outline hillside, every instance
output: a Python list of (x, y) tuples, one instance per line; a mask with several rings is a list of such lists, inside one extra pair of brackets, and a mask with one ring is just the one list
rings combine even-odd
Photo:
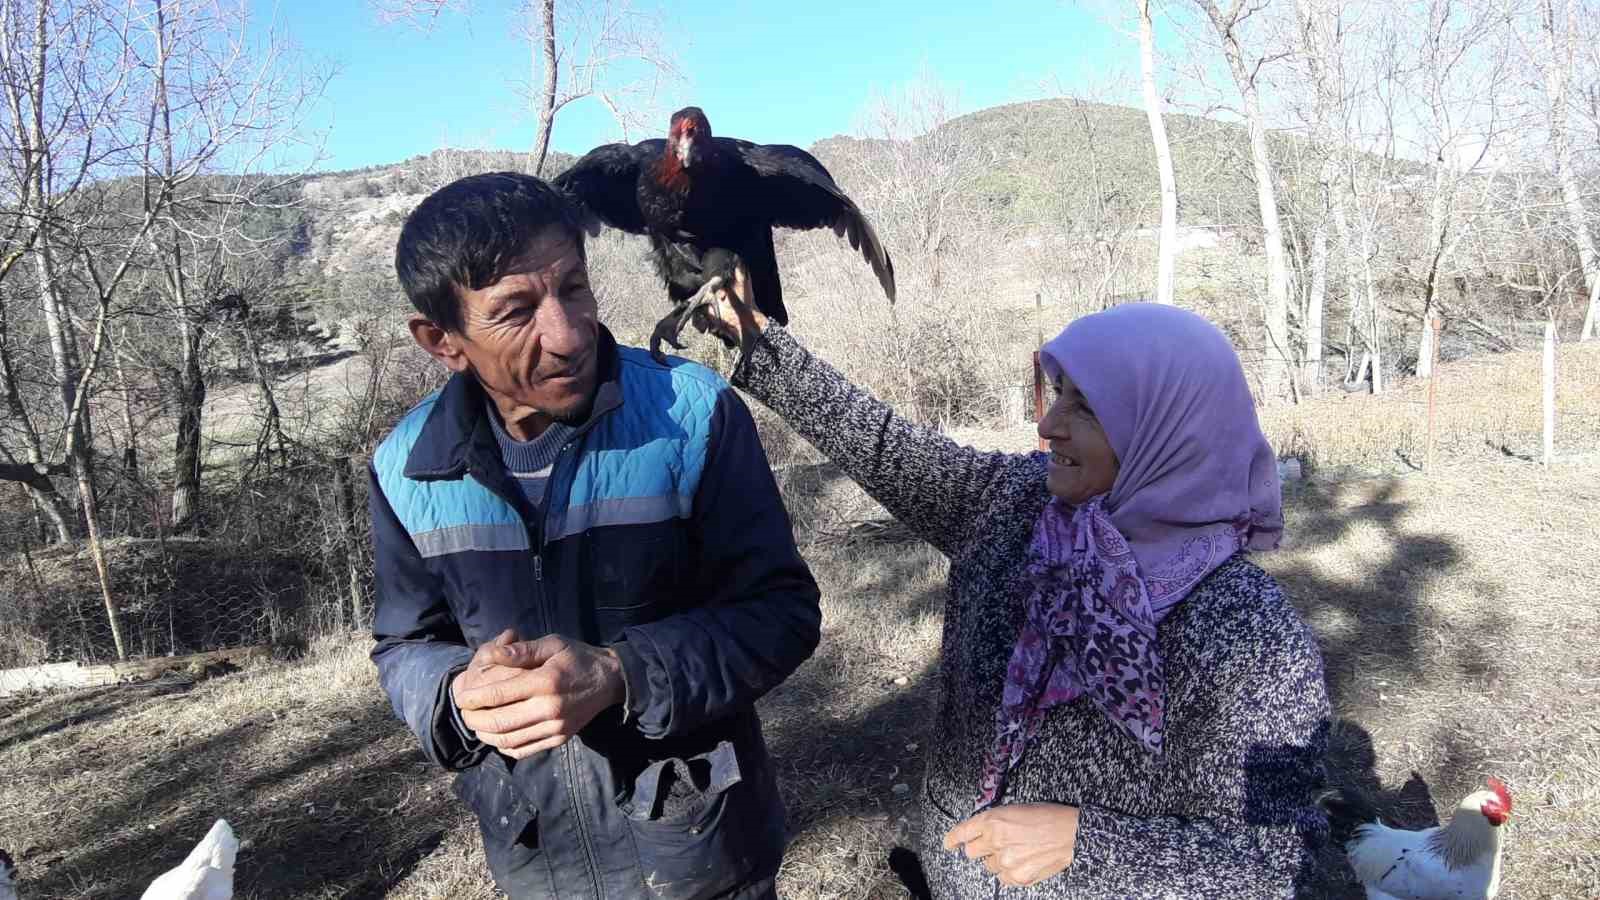
[[(960, 116), (909, 142), (834, 136), (809, 147), (877, 224), (913, 297), (933, 291), (940, 274), (926, 271), (931, 253), (959, 266), (981, 266), (1024, 306), (1039, 292), (1063, 309), (1054, 319), (1145, 294), (1152, 289), (1160, 190), (1146, 117), (1141, 109), (1060, 98), (1003, 105)], [(465, 173), (528, 168), (527, 153), (444, 149), (385, 166), (313, 175), (305, 180), (295, 240), (282, 249), (282, 267), (332, 300), (350, 294), (349, 279), (361, 281), (358, 300), (393, 296), (391, 252), (407, 212), (431, 190)], [(1265, 280), (1246, 130), (1236, 123), (1169, 113), (1167, 120), (1180, 196), (1179, 220), (1192, 253), (1179, 261), (1179, 294), (1253, 345), (1260, 315), (1250, 310)], [(1362, 164), (1383, 169), (1388, 185), (1373, 273), (1391, 313), (1383, 325), (1388, 368), (1408, 371), (1429, 255), (1418, 245), (1427, 213), (1428, 175), (1416, 164), (1361, 156)], [(1505, 287), (1514, 275), (1478, 269), (1463, 261), (1455, 266), (1455, 308), (1467, 308), (1480, 325), (1446, 333), (1443, 351), (1447, 359), (1501, 348), (1535, 329), (1546, 303), (1559, 300)], [(1309, 146), (1293, 134), (1273, 134), (1281, 208), (1293, 223), (1297, 204), (1310, 204)], [(1328, 357), (1342, 366), (1346, 292), (1334, 258), (1326, 310)], [(780, 257), (789, 273), (804, 271), (806, 257), (832, 259), (829, 243), (780, 233)], [(1490, 239), (1510, 243), (1494, 249), (1495, 265), (1516, 267), (1533, 251), (1516, 243), (1515, 228), (1494, 228)], [(623, 242), (630, 289), (648, 290), (648, 269), (636, 266), (644, 244)], [(573, 156), (554, 153), (545, 168), (547, 178), (572, 164)], [(1291, 267), (1305, 266), (1303, 242), (1291, 248)], [(1304, 242), (1292, 223), (1288, 239)], [(931, 282), (917, 281), (918, 262)]]
[[(978, 149), (986, 174), (973, 184), (974, 198), (993, 209), (1006, 211), (1018, 221), (1036, 222), (1063, 208), (1091, 203), (1098, 187), (1102, 201), (1142, 213), (1147, 222), (1158, 218), (1159, 186), (1147, 117), (1142, 109), (1061, 98), (1003, 105), (963, 115), (945, 124), (941, 130), (959, 134), (967, 144)], [(1237, 224), (1257, 221), (1246, 131), (1238, 124), (1169, 113), (1166, 120), (1180, 195), (1180, 221), (1186, 224)], [(884, 150), (884, 142), (841, 136), (819, 141), (812, 151), (828, 164), (849, 170), (851, 160)]]
[[(967, 194), (963, 199), (1022, 223), (1038, 223), (1067, 208), (1099, 200), (1152, 222), (1156, 217), (1160, 191), (1143, 110), (1062, 98), (996, 106), (952, 119), (924, 141), (954, 138), (977, 153), (984, 175), (959, 187)], [(387, 165), (311, 175), (305, 182), (308, 245), (296, 255), (304, 273), (345, 272), (371, 263), (374, 253), (391, 251), (405, 212), (432, 189), (459, 175), (501, 169), (526, 169), (531, 159), (524, 152), (444, 150)], [(1180, 221), (1190, 225), (1233, 225), (1256, 221), (1253, 184), (1249, 177), (1247, 135), (1240, 125), (1173, 114), (1167, 119), (1180, 191)], [(847, 191), (857, 192), (871, 158), (886, 152), (886, 141), (836, 135), (807, 148), (826, 164)], [(576, 160), (571, 154), (551, 153), (545, 175), (556, 175)]]

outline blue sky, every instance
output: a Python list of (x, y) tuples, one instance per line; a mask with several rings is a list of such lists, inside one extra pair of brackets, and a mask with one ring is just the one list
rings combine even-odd
[[(959, 91), (963, 111), (1042, 96), (1041, 82), (1053, 77), (1068, 91), (1111, 91), (1137, 97), (1137, 42), (1106, 23), (1100, 3), (1065, 0), (1012, 0), (993, 11), (988, 5), (909, 2), (818, 3), (679, 0), (670, 3), (670, 33), (686, 78), (674, 97), (704, 107), (716, 132), (756, 141), (805, 144), (852, 130), (871, 95), (911, 81), (925, 64), (940, 82)], [(274, 21), (304, 50), (339, 69), (310, 123), (327, 131), (323, 170), (394, 162), (444, 145), (528, 149), (535, 127), (513, 82), (527, 77), (530, 50), (511, 29), (510, 2), (476, 0), (471, 17), (450, 16), (427, 35), (378, 23), (365, 0), (252, 0), (258, 23)], [(583, 100), (562, 111), (554, 131), (552, 148), (577, 153), (618, 135), (602, 105)]]

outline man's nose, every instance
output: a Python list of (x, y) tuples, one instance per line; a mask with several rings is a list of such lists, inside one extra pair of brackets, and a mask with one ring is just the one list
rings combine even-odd
[(561, 357), (578, 357), (588, 350), (594, 339), (594, 330), (585, 315), (571, 305), (554, 302), (541, 325), (540, 345), (545, 351)]

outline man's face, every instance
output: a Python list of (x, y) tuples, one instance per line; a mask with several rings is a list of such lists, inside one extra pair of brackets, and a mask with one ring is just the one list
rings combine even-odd
[(457, 287), (462, 313), (462, 331), (446, 333), (422, 317), (413, 317), (412, 328), (416, 340), (454, 371), (473, 373), (497, 406), (512, 435), (525, 438), (541, 432), (550, 420), (578, 423), (588, 416), (597, 384), (598, 312), (585, 264), (573, 239), (557, 225), (541, 231), (498, 281), (477, 291)]

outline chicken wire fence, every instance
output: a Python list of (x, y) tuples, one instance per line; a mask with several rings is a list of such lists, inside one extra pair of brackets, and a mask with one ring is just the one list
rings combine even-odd
[[(346, 459), (297, 464), (261, 474), (219, 496), (207, 497), (200, 537), (124, 534), (102, 544), (125, 651), (129, 657), (172, 656), (233, 647), (267, 645), (292, 653), (317, 635), (361, 629), (369, 625), (371, 567), (365, 497), (367, 480)], [(85, 545), (21, 548), (0, 604), (0, 668), (71, 660), (83, 663), (115, 660), (116, 646), (93, 555)]]

